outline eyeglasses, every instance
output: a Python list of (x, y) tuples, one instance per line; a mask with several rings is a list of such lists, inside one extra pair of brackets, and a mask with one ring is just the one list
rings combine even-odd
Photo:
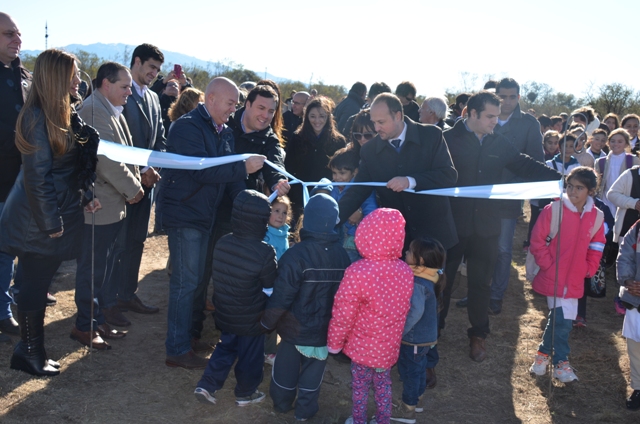
[(365, 140), (368, 141), (375, 137), (378, 134), (375, 132), (369, 132), (363, 133), (357, 132), (353, 132), (352, 134), (353, 138), (357, 141), (359, 141), (364, 137)]

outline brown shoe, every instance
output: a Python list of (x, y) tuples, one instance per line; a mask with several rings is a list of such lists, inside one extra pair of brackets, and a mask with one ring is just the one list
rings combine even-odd
[(98, 334), (104, 339), (121, 339), (126, 336), (128, 331), (122, 331), (111, 328), (108, 323), (105, 322), (104, 324), (98, 325), (97, 330)]
[(208, 359), (197, 356), (193, 350), (182, 355), (176, 356), (167, 356), (166, 359), (165, 364), (170, 367), (180, 367), (188, 369), (205, 369), (208, 363)]
[(427, 368), (426, 371), (426, 389), (432, 389), (436, 387), (437, 382), (437, 378), (435, 368)]
[(146, 305), (135, 295), (130, 300), (125, 302), (119, 299), (117, 305), (122, 312), (130, 311), (142, 314), (151, 314), (159, 312), (159, 308), (154, 306), (150, 306)]
[(485, 339), (476, 336), (470, 337), (470, 358), (477, 362), (482, 362), (486, 357)]
[(120, 327), (126, 327), (131, 325), (131, 322), (123, 314), (118, 306), (114, 306), (109, 308), (103, 308), (102, 310), (105, 320), (108, 324)]
[(197, 353), (208, 353), (213, 351), (214, 350), (214, 346), (209, 343), (196, 338), (192, 338), (191, 341), (191, 346), (193, 351)]
[(108, 350), (112, 347), (105, 341), (100, 336), (97, 331), (89, 332), (91, 331), (84, 332), (79, 330), (74, 326), (70, 334), (70, 338), (77, 341), (86, 346), (90, 346), (92, 344), (93, 349), (102, 350)]

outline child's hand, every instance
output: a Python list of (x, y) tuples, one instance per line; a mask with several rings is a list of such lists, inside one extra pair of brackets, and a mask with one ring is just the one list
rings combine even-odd
[(355, 226), (358, 225), (363, 218), (363, 213), (361, 208), (355, 212), (347, 219), (350, 224)]

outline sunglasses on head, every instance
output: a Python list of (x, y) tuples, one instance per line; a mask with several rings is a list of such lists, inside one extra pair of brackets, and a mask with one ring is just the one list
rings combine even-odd
[(364, 136), (364, 139), (368, 141), (375, 137), (378, 134), (374, 132), (359, 133), (361, 132), (353, 132), (352, 135), (353, 137), (356, 141), (360, 141)]

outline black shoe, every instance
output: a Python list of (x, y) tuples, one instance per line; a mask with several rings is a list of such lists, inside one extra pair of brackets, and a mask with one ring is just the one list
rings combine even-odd
[(21, 340), (15, 347), (11, 359), (10, 368), (23, 371), (36, 376), (54, 376), (59, 374), (60, 372), (47, 357), (44, 345), (44, 323), (45, 309), (42, 310), (22, 312), (18, 310), (18, 321), (20, 322)]
[(636, 410), (640, 409), (640, 390), (634, 390), (630, 397), (626, 400), (626, 405), (627, 409), (632, 410)]
[(488, 311), (489, 315), (497, 315), (501, 313), (502, 305), (502, 300), (495, 299), (491, 299), (490, 302)]
[(19, 325), (18, 324), (13, 317), (9, 317), (9, 318), (2, 320), (0, 320), (0, 332), (10, 335), (20, 335)]
[(465, 297), (459, 300), (455, 303), (456, 307), (461, 308), (466, 308), (468, 304), (468, 299), (469, 298)]

